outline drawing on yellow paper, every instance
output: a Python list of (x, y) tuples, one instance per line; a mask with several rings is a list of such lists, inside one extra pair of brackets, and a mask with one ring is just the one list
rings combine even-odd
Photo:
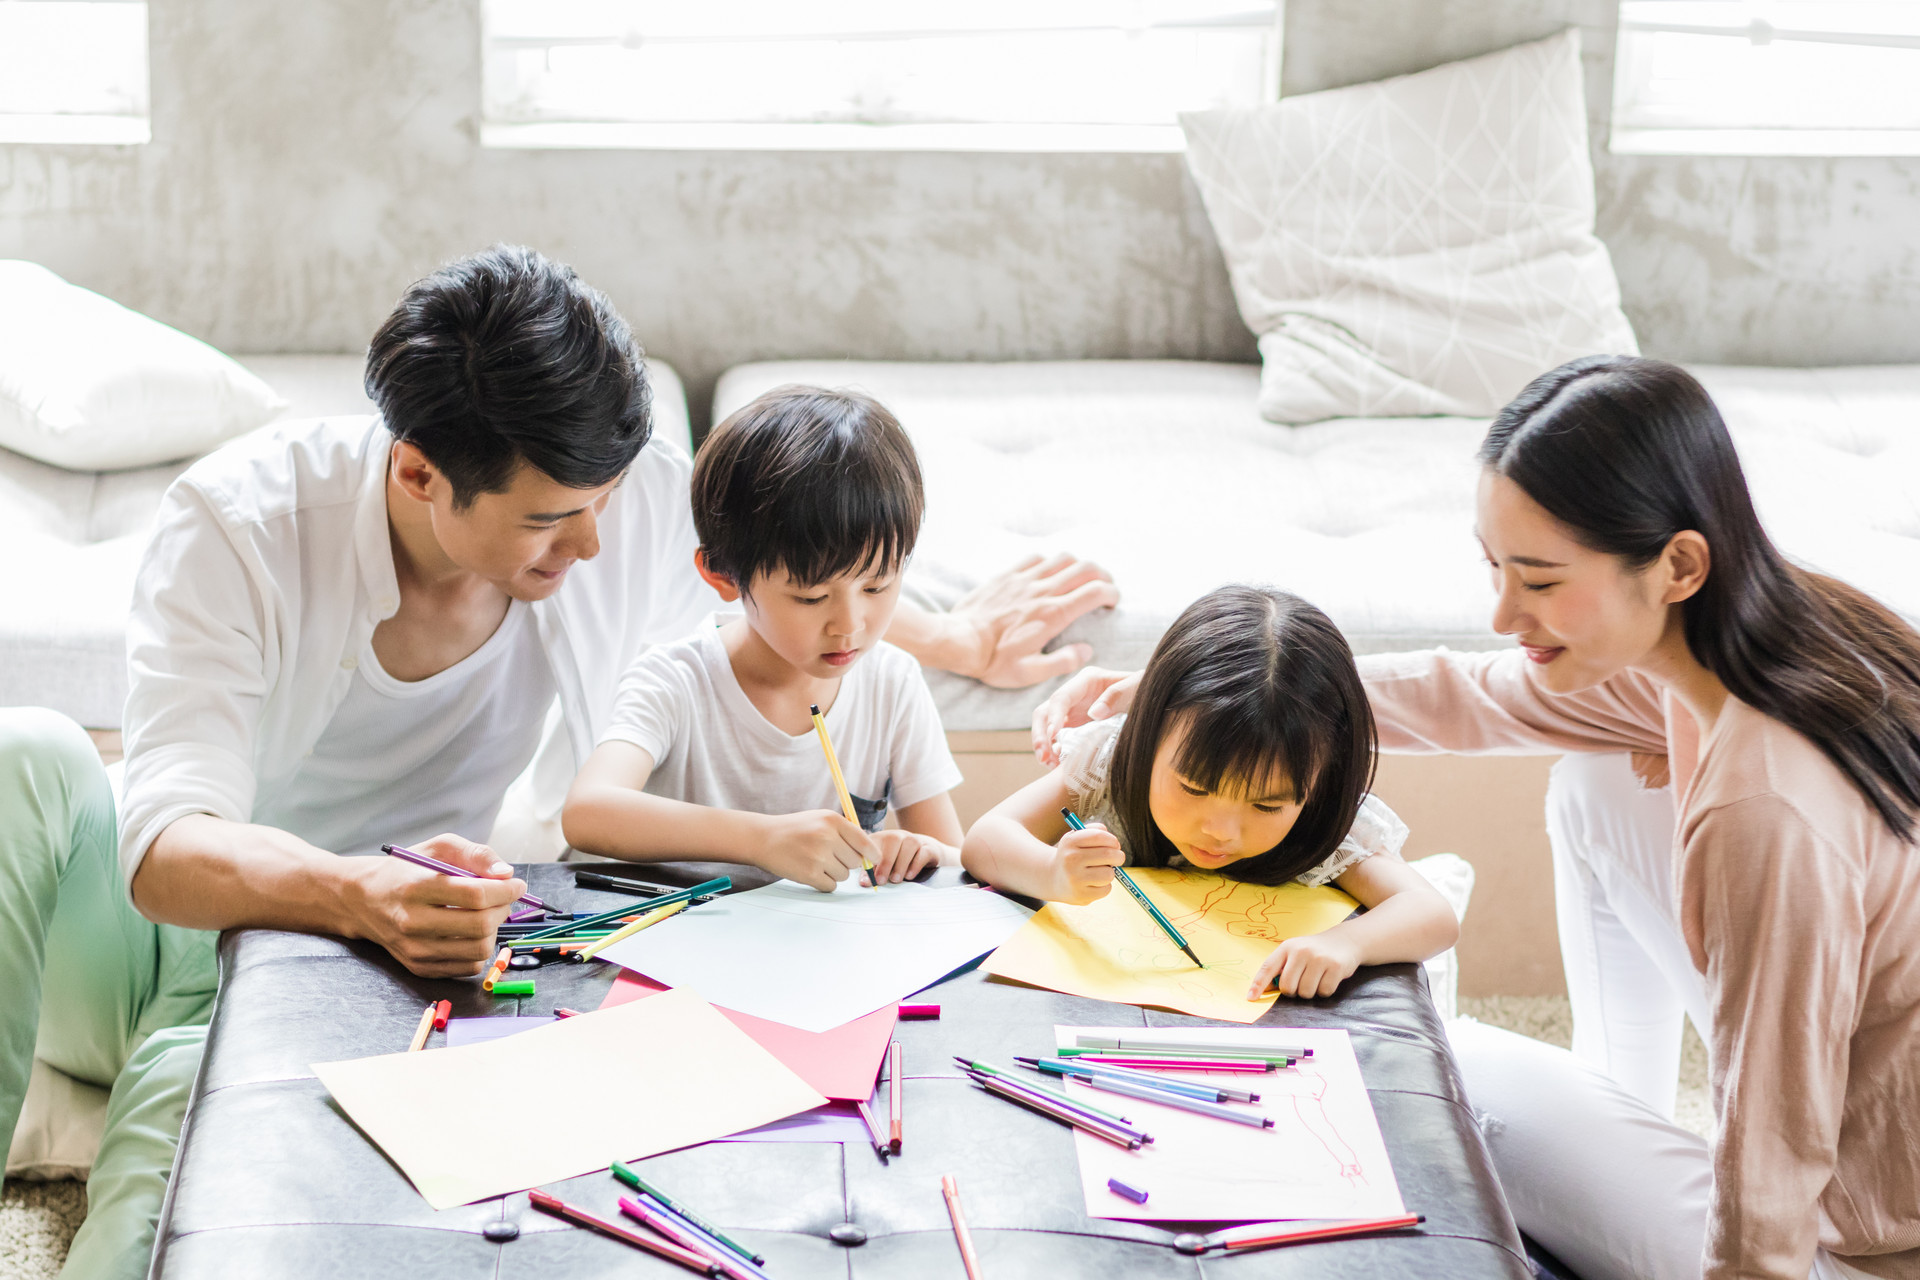
[(995, 976), (1067, 993), (1123, 1003), (1158, 1007), (1228, 1021), (1253, 1023), (1276, 1002), (1273, 992), (1251, 1002), (1245, 996), (1256, 969), (1282, 939), (1321, 932), (1346, 918), (1358, 904), (1332, 886), (1254, 885), (1191, 870), (1131, 868), (1136, 882), (1186, 938), (1204, 966), (1197, 968), (1117, 884), (1105, 898), (1083, 907), (1050, 902), (986, 961), (985, 970)]

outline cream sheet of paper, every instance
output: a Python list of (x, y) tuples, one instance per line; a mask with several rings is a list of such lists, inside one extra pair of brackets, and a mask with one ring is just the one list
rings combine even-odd
[(877, 893), (848, 879), (831, 895), (788, 881), (714, 899), (600, 952), (599, 956), (672, 988), (692, 987), (724, 1008), (819, 1033), (831, 1030), (919, 990), (1001, 944), (1028, 920), (1028, 910), (985, 889), (901, 883), (883, 886)]
[[(766, 1124), (825, 1104), (824, 1098), (698, 996), (684, 989), (480, 1044), (314, 1065), (314, 1072), (349, 1116), (398, 1165), (433, 1208), (443, 1209), (560, 1180)], [(597, 1082), (599, 1089), (548, 1087), (568, 1080)], [(517, 1116), (512, 1133), (503, 1126)]]
[(1136, 881), (1186, 939), (1205, 967), (1197, 969), (1124, 889), (1116, 884), (1106, 897), (1084, 907), (1050, 902), (984, 963), (987, 973), (1061, 992), (1128, 1004), (1154, 1006), (1225, 1021), (1254, 1023), (1276, 1002), (1275, 993), (1250, 1002), (1245, 996), (1256, 969), (1282, 939), (1319, 933), (1344, 920), (1358, 904), (1339, 889), (1299, 885), (1261, 886), (1209, 873), (1156, 868), (1129, 869)]
[[(1180, 1028), (1153, 1028), (1153, 1034), (1201, 1041), (1244, 1038), (1249, 1046), (1298, 1044), (1314, 1051), (1300, 1066), (1264, 1074), (1172, 1072), (1164, 1074), (1251, 1090), (1261, 1096), (1259, 1104), (1228, 1104), (1272, 1117), (1273, 1129), (1257, 1129), (1068, 1082), (1068, 1092), (1125, 1116), (1155, 1139), (1135, 1153), (1075, 1130), (1086, 1208), (1091, 1217), (1133, 1220), (1226, 1221), (1382, 1217), (1406, 1212), (1347, 1033), (1341, 1030)], [(1056, 1027), (1057, 1047), (1071, 1047), (1080, 1033), (1139, 1034), (1140, 1028)], [(1108, 1189), (1109, 1177), (1150, 1192), (1147, 1203), (1139, 1206)]]

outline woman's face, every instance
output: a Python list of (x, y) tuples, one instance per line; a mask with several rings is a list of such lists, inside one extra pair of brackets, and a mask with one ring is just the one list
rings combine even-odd
[(1217, 870), (1239, 860), (1267, 852), (1283, 840), (1299, 817), (1303, 802), (1286, 779), (1268, 779), (1248, 787), (1224, 781), (1220, 792), (1210, 792), (1180, 774), (1174, 765), (1188, 730), (1184, 719), (1172, 719), (1155, 752), (1150, 781), (1149, 808), (1152, 821), (1186, 860), (1199, 869)]
[(1672, 576), (1664, 558), (1640, 573), (1630, 572), (1619, 557), (1587, 548), (1511, 480), (1487, 468), (1481, 474), (1477, 505), (1478, 533), (1498, 597), (1492, 625), (1497, 633), (1515, 636), (1531, 662), (1538, 684), (1552, 692), (1565, 693), (1592, 687), (1647, 658), (1668, 631), (1670, 606), (1664, 599)]

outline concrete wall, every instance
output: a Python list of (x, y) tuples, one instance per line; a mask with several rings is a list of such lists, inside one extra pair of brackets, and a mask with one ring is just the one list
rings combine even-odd
[[(495, 239), (525, 240), (575, 264), (629, 315), (647, 348), (686, 374), (699, 420), (716, 373), (738, 361), (774, 357), (1013, 359), (1126, 356), (1252, 360), (1203, 211), (1179, 157), (486, 151), (477, 144), (478, 0), (339, 0), (317, 5), (265, 5), (242, 0), (151, 0), (154, 143), (133, 149), (0, 146), (0, 256), (27, 257), (234, 352), (356, 350), (407, 283), (440, 261)], [(1614, 252), (1629, 310), (1648, 351), (1684, 359), (1795, 363), (1920, 360), (1920, 162), (1616, 158), (1597, 156), (1602, 230)], [(1611, 0), (1291, 0), (1284, 75), (1290, 93), (1412, 70), (1579, 23), (1588, 28), (1595, 119), (1604, 121), (1612, 32)]]

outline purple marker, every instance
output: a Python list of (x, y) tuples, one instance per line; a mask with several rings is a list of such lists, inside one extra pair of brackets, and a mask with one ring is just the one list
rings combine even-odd
[[(384, 853), (432, 871), (458, 878), (470, 878), (483, 879), (487, 878), (445, 862), (400, 846), (384, 844), (380, 847)], [(541, 899), (527, 892), (516, 899), (544, 912), (554, 910)]]
[(1131, 1186), (1116, 1178), (1109, 1178), (1107, 1185), (1111, 1191), (1137, 1204), (1145, 1204), (1149, 1197), (1149, 1192)]

